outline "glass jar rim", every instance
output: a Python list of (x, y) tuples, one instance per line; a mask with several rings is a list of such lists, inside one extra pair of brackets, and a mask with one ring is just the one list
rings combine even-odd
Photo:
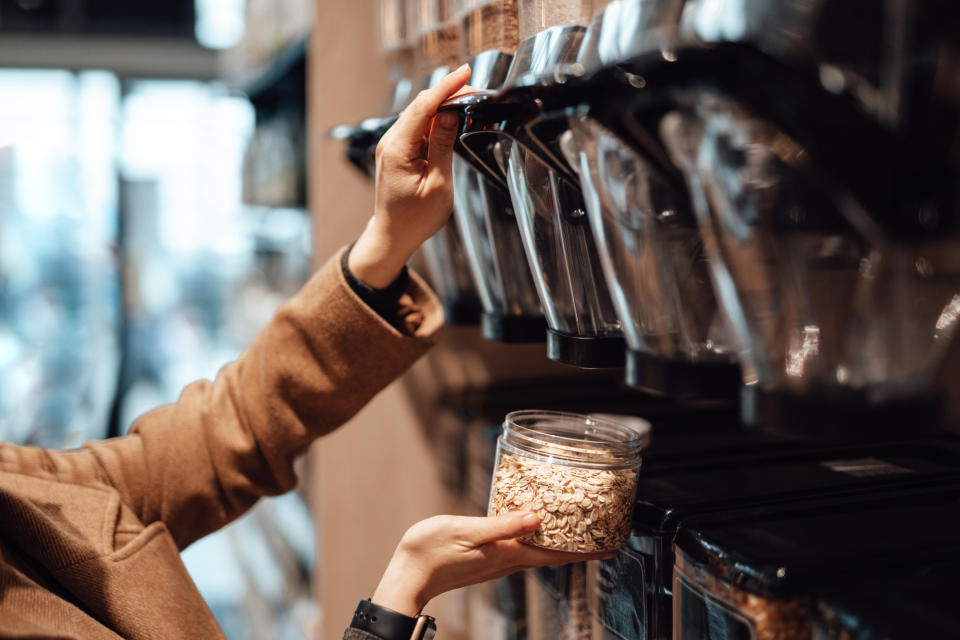
[(643, 436), (631, 427), (615, 421), (590, 415), (569, 412), (542, 410), (524, 410), (508, 413), (503, 424), (502, 440), (505, 446), (545, 461), (608, 469), (639, 467), (641, 460), (641, 451), (646, 441)]

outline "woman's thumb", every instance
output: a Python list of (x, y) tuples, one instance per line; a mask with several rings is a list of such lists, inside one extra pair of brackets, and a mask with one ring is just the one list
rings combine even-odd
[(473, 543), (477, 546), (491, 542), (516, 538), (536, 530), (540, 524), (540, 519), (536, 514), (527, 512), (515, 512), (483, 518), (477, 518), (476, 526), (472, 528)]

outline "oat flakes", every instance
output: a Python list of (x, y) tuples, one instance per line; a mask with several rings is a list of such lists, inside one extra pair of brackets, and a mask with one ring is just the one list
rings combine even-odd
[(536, 512), (541, 520), (541, 528), (521, 539), (535, 545), (564, 551), (595, 552), (614, 550), (624, 545), (628, 539), (638, 472), (632, 469), (592, 469), (542, 461), (525, 456), (502, 452), (494, 476), (489, 509), (489, 515), (525, 510)]

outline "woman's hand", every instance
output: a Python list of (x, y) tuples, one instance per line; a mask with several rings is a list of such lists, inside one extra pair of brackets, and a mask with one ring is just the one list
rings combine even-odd
[(382, 138), (376, 150), (376, 198), (374, 214), (350, 253), (348, 266), (357, 278), (374, 288), (385, 288), (398, 276), (403, 266), (417, 248), (443, 226), (449, 217), (453, 205), (452, 156), (460, 119), (453, 113), (436, 114), (440, 105), (464, 87), (470, 76), (470, 68), (465, 65), (447, 76), (431, 89), (421, 92)]
[(437, 516), (415, 524), (404, 534), (372, 599), (374, 603), (410, 616), (416, 616), (432, 597), (453, 589), (501, 577), (523, 569), (611, 557), (610, 553), (585, 554), (554, 551), (525, 544), (515, 539), (537, 529), (540, 523), (537, 514), (518, 512), (492, 517)]

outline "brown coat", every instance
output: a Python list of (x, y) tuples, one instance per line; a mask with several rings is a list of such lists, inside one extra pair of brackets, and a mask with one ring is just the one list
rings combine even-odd
[(416, 275), (397, 306), (399, 332), (364, 304), (344, 280), (338, 257), (328, 262), (294, 298), (283, 306), (246, 352), (222, 369), (214, 382), (201, 381), (188, 386), (176, 403), (156, 409), (136, 420), (130, 435), (62, 452), (0, 444), (0, 636), (7, 638), (222, 638), (222, 633), (180, 560), (179, 550), (244, 513), (260, 496), (280, 494), (295, 487), (294, 461), (314, 439), (341, 425), (428, 349), (442, 322), (442, 309), (435, 297)]

